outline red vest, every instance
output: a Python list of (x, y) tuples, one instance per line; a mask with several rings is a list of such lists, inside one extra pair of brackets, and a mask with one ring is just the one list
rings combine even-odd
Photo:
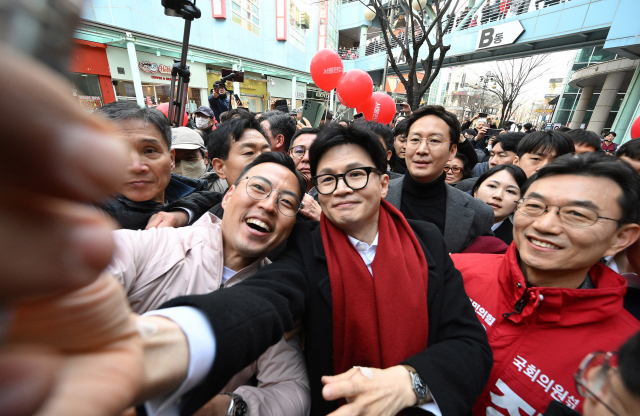
[(583, 399), (577, 392), (573, 376), (583, 358), (593, 351), (615, 351), (632, 335), (640, 329), (640, 323), (623, 308), (623, 298), (626, 292), (626, 282), (623, 277), (601, 264), (597, 264), (590, 269), (589, 274), (596, 289), (528, 288), (517, 261), (517, 250), (513, 242), (507, 253), (499, 255), (477, 254), (452, 254), (456, 268), (462, 273), (466, 291), (487, 334), (493, 352), (494, 364), (488, 383), (473, 409), (474, 416), (525, 415), (533, 416), (544, 412), (551, 400), (557, 400), (581, 412)]

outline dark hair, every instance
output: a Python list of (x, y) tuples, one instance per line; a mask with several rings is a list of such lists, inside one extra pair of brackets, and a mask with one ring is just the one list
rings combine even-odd
[(240, 115), (244, 115), (248, 113), (246, 109), (242, 110), (239, 108), (235, 108), (237, 109), (231, 109), (220, 114), (220, 123), (223, 123), (227, 121)]
[(319, 134), (320, 130), (321, 129), (315, 128), (310, 128), (306, 127), (308, 128), (303, 128), (297, 131), (296, 131), (291, 140), (289, 147), (289, 149), (291, 149), (297, 137), (304, 134), (315, 134), (315, 135)]
[(532, 124), (530, 123), (525, 123), (523, 126), (525, 130), (530, 130), (532, 128)]
[(210, 160), (217, 158), (223, 160), (227, 160), (232, 141), (239, 141), (246, 130), (251, 129), (257, 130), (266, 140), (270, 144), (259, 122), (252, 116), (248, 114), (243, 114), (226, 122), (221, 124), (207, 136), (207, 148)]
[(566, 134), (568, 132), (572, 131), (572, 129), (566, 126), (562, 126), (556, 129), (554, 129), (558, 131)]
[(298, 194), (301, 201), (306, 191), (306, 182), (303, 176), (295, 168), (295, 164), (292, 158), (286, 154), (281, 152), (266, 152), (261, 154), (243, 169), (235, 183), (238, 187), (239, 182), (244, 178), (248, 171), (259, 164), (268, 163), (273, 163), (281, 165), (290, 170), (296, 177), (298, 181), (300, 194)]
[(454, 114), (447, 111), (444, 107), (436, 105), (428, 105), (420, 108), (414, 112), (408, 120), (407, 129), (407, 136), (412, 125), (418, 120), (426, 116), (435, 115), (441, 119), (449, 126), (450, 144), (450, 148), (459, 142), (461, 131), (461, 127), (457, 118)]
[(97, 109), (96, 112), (108, 120), (128, 120), (133, 119), (142, 120), (145, 124), (149, 123), (157, 128), (166, 144), (168, 149), (171, 149), (171, 142), (172, 138), (171, 127), (167, 118), (163, 113), (158, 110), (145, 107), (141, 108), (135, 102), (125, 101), (117, 101), (106, 105)]
[(618, 352), (618, 368), (624, 387), (635, 396), (640, 396), (640, 372), (638, 372), (638, 368), (640, 368), (640, 331), (628, 339), (622, 346)]
[(331, 148), (342, 145), (351, 144), (359, 146), (367, 152), (372, 160), (376, 169), (383, 173), (386, 172), (387, 163), (384, 149), (380, 140), (372, 131), (361, 124), (353, 124), (348, 127), (342, 126), (336, 123), (323, 128), (317, 138), (312, 145), (309, 152), (309, 160), (311, 175), (316, 176), (318, 164), (323, 155), (328, 152)]
[(511, 132), (503, 134), (497, 136), (492, 145), (494, 148), (499, 142), (504, 151), (510, 151), (516, 153), (517, 151), (518, 145), (525, 135), (524, 133), (516, 132)]
[(273, 116), (278, 115), (282, 115), (286, 114), (279, 110), (270, 110), (265, 112), (259, 113), (261, 114), (258, 120), (260, 123), (268, 119)]
[(574, 145), (585, 145), (594, 148), (595, 152), (601, 149), (601, 142), (600, 137), (597, 133), (590, 131), (582, 129), (575, 129), (569, 131), (564, 134), (571, 139), (574, 143)]
[(640, 140), (636, 139), (637, 140), (632, 140), (628, 141), (619, 147), (616, 153), (617, 157), (625, 156), (635, 160), (640, 160)]
[(269, 123), (269, 127), (271, 134), (274, 138), (278, 135), (282, 134), (284, 138), (283, 149), (289, 149), (290, 144), (292, 138), (296, 131), (296, 122), (291, 116), (284, 114), (279, 114), (271, 116), (266, 119)]
[(471, 135), (475, 137), (477, 134), (476, 130), (470, 128), (463, 131), (462, 132), (463, 134), (467, 134)]
[(368, 128), (384, 141), (384, 145), (388, 153), (389, 149), (392, 152), (391, 157), (388, 161), (388, 163), (392, 170), (395, 168), (396, 161), (395, 148), (394, 144), (395, 138), (392, 130), (386, 125), (371, 121), (363, 125)]
[(617, 158), (609, 156), (603, 153), (594, 153), (590, 152), (577, 155), (565, 155), (555, 160), (542, 168), (526, 182), (521, 192), (524, 194), (533, 182), (548, 176), (567, 175), (572, 175), (590, 177), (601, 177), (609, 179), (618, 184), (622, 191), (621, 197), (617, 201), (622, 211), (622, 215), (617, 224), (637, 223), (640, 219), (640, 184), (640, 176), (628, 163), (619, 163)]
[(516, 182), (521, 191), (527, 180), (527, 177), (525, 173), (519, 166), (510, 164), (504, 164), (495, 166), (486, 171), (479, 177), (474, 186), (472, 190), (471, 195), (473, 196), (479, 188), (482, 183), (490, 177), (499, 172), (506, 169)]
[(325, 109), (322, 116), (322, 120), (331, 121), (333, 118), (333, 112), (327, 109)]
[(517, 150), (517, 155), (519, 159), (525, 154), (535, 154), (540, 153), (545, 154), (553, 152), (555, 149), (556, 157), (575, 152), (575, 147), (572, 140), (568, 138), (565, 134), (552, 130), (547, 131), (533, 132), (524, 136), (524, 138), (519, 142)]
[(454, 159), (458, 158), (461, 162), (462, 160), (463, 166), (462, 173), (463, 175), (461, 180), (468, 179), (472, 177), (473, 177), (473, 172), (471, 168), (469, 163), (469, 159), (464, 154), (460, 153), (456, 153)]
[(384, 142), (387, 151), (394, 149), (394, 136), (392, 130), (386, 125), (381, 124), (376, 122), (370, 121), (371, 122), (366, 122), (363, 126), (370, 129), (373, 133), (380, 137)]
[(408, 123), (408, 119), (406, 118), (396, 124), (394, 129), (393, 131), (394, 137), (399, 135), (404, 136), (406, 136), (408, 131), (407, 127)]
[(609, 135), (613, 135), (615, 137), (617, 136), (615, 132), (610, 131), (609, 133), (605, 134), (605, 136)]

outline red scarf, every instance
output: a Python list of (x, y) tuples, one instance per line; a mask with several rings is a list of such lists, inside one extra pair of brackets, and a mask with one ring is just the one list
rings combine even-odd
[(422, 248), (404, 216), (388, 202), (382, 200), (380, 206), (378, 244), (372, 267), (373, 277), (369, 272), (364, 262), (345, 234), (322, 215), (321, 222), (321, 233), (329, 271), (333, 305), (334, 374), (340, 374), (357, 365), (382, 369), (397, 365), (404, 360), (427, 348), (428, 332), (428, 312), (427, 303), (428, 267)]

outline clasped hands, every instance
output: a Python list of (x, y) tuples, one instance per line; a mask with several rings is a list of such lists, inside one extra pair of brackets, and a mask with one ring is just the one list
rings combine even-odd
[(355, 367), (339, 375), (322, 377), (324, 387), (322, 392), (325, 399), (331, 401), (341, 399), (345, 399), (347, 403), (328, 416), (362, 415), (391, 416), (395, 415), (405, 408), (415, 406), (417, 398), (413, 390), (410, 375), (407, 369), (401, 366), (395, 366), (385, 369), (365, 368), (365, 372), (371, 372), (371, 379), (364, 375), (360, 368)]

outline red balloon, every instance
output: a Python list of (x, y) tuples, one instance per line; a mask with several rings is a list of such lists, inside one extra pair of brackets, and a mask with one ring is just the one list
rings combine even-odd
[[(169, 107), (169, 103), (163, 103), (154, 108), (160, 111), (169, 119), (168, 112)], [(185, 111), (183, 118), (183, 127), (187, 127), (188, 116), (186, 112)]]
[(634, 122), (632, 125), (631, 130), (631, 138), (634, 139), (639, 139), (640, 137), (640, 115)]
[(330, 49), (321, 49), (313, 57), (310, 64), (310, 73), (314, 82), (321, 90), (330, 91), (334, 89), (343, 74), (343, 63), (338, 53)]
[(339, 81), (336, 90), (338, 98), (346, 107), (351, 108), (360, 107), (364, 102), (370, 98), (373, 92), (373, 83), (371, 77), (366, 71), (359, 69), (353, 69), (346, 72)]
[(390, 96), (383, 92), (374, 92), (370, 98), (361, 105), (361, 111), (364, 115), (364, 118), (368, 121), (374, 121), (385, 125), (390, 123), (393, 119), (396, 113), (394, 100)]

